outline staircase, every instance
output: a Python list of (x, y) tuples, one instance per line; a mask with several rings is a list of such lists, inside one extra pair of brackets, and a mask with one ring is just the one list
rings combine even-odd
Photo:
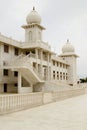
[(71, 90), (75, 89), (74, 88), (74, 87), (64, 83), (60, 83), (57, 81), (46, 81), (44, 85), (45, 87), (44, 86), (44, 91), (49, 91), (47, 92), (51, 91), (55, 92), (56, 91), (63, 91), (68, 90), (66, 91)]
[(30, 58), (35, 56), (32, 54), (28, 54), (27, 56), (23, 54), (20, 55), (16, 58), (15, 59), (10, 61), (9, 63), (4, 66), (4, 68), (13, 69), (15, 69), (19, 71), (20, 73), (21, 71), (22, 77), (23, 77), (30, 83), (34, 84), (39, 83), (43, 83), (44, 81), (41, 76), (37, 71), (32, 65), (30, 61)]

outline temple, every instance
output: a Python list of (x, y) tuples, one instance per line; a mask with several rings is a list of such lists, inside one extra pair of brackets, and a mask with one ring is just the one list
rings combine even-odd
[(7, 37), (1, 34), (0, 35), (0, 93), (21, 93), (38, 92), (42, 92), (57, 91), (65, 89), (70, 89), (72, 85), (74, 87), (77, 83), (77, 71), (76, 67), (77, 63), (76, 63), (78, 55), (75, 53), (75, 49), (67, 39), (67, 41), (62, 48), (62, 51), (60, 55), (58, 55), (54, 52), (51, 49), (51, 45), (50, 47), (49, 43), (43, 41), (43, 31), (46, 28), (41, 25), (41, 17), (35, 9), (33, 6), (33, 10), (30, 12), (26, 18), (26, 25), (21, 26), (24, 29), (25, 33), (25, 40), (24, 42), (20, 42)]

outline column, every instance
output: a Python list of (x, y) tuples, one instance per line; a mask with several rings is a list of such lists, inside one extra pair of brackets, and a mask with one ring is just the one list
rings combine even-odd
[[(37, 48), (35, 49), (36, 61), (38, 60), (38, 49)], [(36, 69), (38, 73), (38, 62), (36, 62)]]
[(49, 56), (50, 58), (49, 53), (47, 53), (47, 80), (50, 80), (50, 71), (49, 66), (50, 68), (49, 64), (50, 60), (49, 62)]
[(32, 92), (34, 92), (33, 88), (33, 84), (30, 84), (30, 86), (32, 90)]
[(38, 49), (35, 49), (36, 59), (38, 59)]
[(41, 57), (40, 62), (40, 73), (42, 77), (42, 71), (43, 73), (42, 68), (43, 70), (42, 66), (43, 68), (42, 64), (43, 56), (43, 52), (44, 51), (40, 50)]
[(21, 72), (18, 72), (18, 93), (21, 93), (22, 79)]

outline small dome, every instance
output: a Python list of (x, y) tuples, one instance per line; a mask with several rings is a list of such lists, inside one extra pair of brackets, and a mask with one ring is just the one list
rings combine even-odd
[(75, 51), (74, 47), (69, 43), (69, 40), (67, 40), (67, 42), (62, 48), (62, 52), (65, 53), (74, 53)]
[(26, 19), (27, 24), (35, 23), (40, 24), (41, 22), (41, 18), (37, 11), (36, 12), (35, 7), (33, 7), (33, 9), (28, 15)]

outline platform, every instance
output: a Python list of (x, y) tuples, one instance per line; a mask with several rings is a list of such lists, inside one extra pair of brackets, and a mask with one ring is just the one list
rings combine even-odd
[(82, 96), (75, 97), (61, 101), (53, 103), (38, 107), (27, 110), (21, 111), (14, 113), (1, 116), (0, 117), (0, 130), (87, 130), (87, 95), (80, 95)]

